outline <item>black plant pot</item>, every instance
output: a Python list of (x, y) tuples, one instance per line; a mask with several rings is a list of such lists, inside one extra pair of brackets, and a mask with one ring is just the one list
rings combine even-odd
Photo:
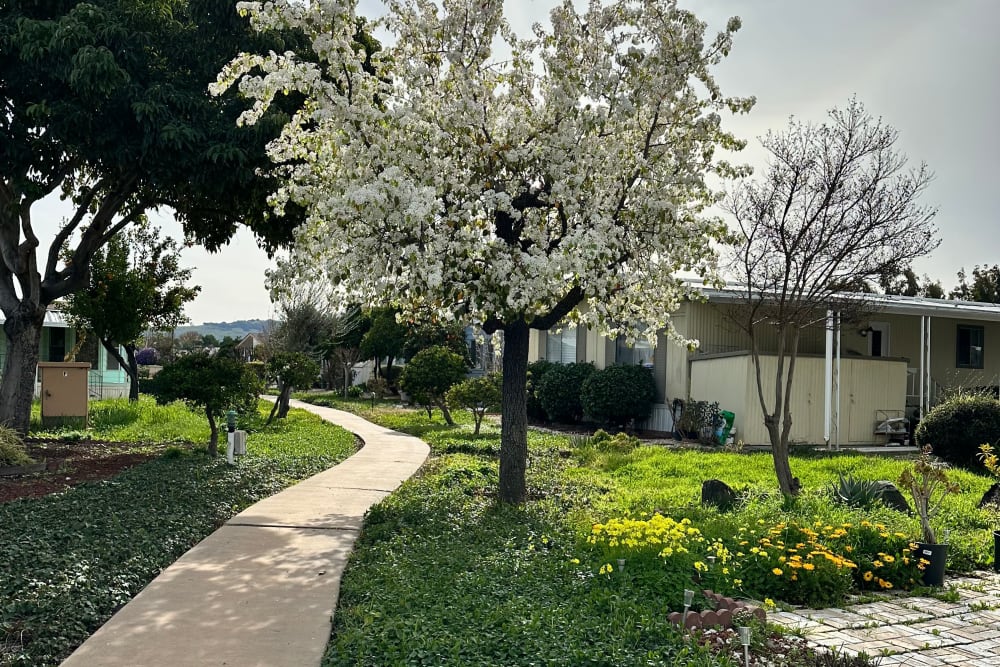
[(995, 572), (1000, 572), (1000, 530), (993, 532), (994, 544), (994, 563), (993, 568)]
[(922, 580), (923, 584), (929, 586), (942, 586), (944, 582), (945, 569), (947, 560), (948, 544), (930, 544), (918, 543), (917, 558), (923, 559), (929, 561), (924, 570), (923, 569)]

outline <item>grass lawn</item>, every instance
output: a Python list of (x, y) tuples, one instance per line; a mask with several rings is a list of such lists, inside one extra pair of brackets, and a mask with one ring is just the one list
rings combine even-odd
[(286, 420), (248, 434), (248, 454), (232, 467), (201, 454), (209, 432), (206, 420), (177, 404), (160, 408), (147, 399), (132, 407), (125, 401), (100, 401), (92, 404), (90, 437), (100, 440), (174, 441), (180, 443), (164, 455), (103, 482), (85, 484), (65, 492), (38, 499), (23, 499), (0, 505), (0, 664), (41, 666), (57, 664), (168, 565), (235, 514), (251, 504), (340, 461), (355, 451), (354, 436), (303, 411), (292, 411)]
[[(471, 416), (456, 412), (457, 428), (447, 428), (440, 416), (383, 405), (372, 411), (369, 402), (311, 394), (301, 398), (357, 412), (382, 425), (423, 437), (432, 447), (432, 458), (421, 474), (373, 509), (345, 577), (325, 665), (427, 665), (738, 664), (683, 640), (666, 622), (667, 612), (681, 609), (684, 588), (709, 587), (739, 596), (784, 601), (841, 602), (848, 589), (878, 592), (877, 581), (907, 585), (916, 563), (903, 567), (910, 538), (917, 536), (917, 519), (887, 509), (865, 512), (833, 504), (825, 488), (842, 472), (869, 479), (897, 479), (905, 461), (843, 454), (795, 456), (791, 466), (807, 491), (791, 504), (779, 495), (769, 455), (640, 447), (628, 453), (575, 447), (569, 438), (530, 430), (529, 502), (518, 508), (495, 504), (499, 431), (490, 425), (478, 439), (471, 434)], [(989, 516), (974, 507), (990, 482), (984, 477), (955, 471), (964, 493), (948, 499), (940, 523), (952, 529), (952, 568), (980, 567), (990, 561)], [(749, 490), (750, 501), (728, 514), (699, 506), (701, 481), (714, 477)], [(786, 538), (790, 550), (811, 540), (803, 531), (814, 531), (825, 546), (793, 582), (792, 555), (771, 547)], [(664, 518), (690, 520), (679, 539), (660, 533), (654, 546), (647, 538)], [(687, 554), (661, 555), (666, 544), (688, 548)], [(853, 555), (858, 569), (835, 564), (845, 553)], [(822, 664), (798, 654), (785, 664)], [(624, 574), (617, 569), (617, 557), (627, 559)], [(612, 545), (607, 535), (616, 531), (622, 542)], [(748, 556), (755, 545), (768, 556)]]

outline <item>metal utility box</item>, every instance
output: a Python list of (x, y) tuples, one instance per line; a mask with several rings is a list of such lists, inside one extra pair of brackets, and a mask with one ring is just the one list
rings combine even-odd
[(41, 419), (44, 428), (66, 425), (86, 427), (88, 411), (88, 375), (91, 365), (86, 362), (40, 362), (38, 366), (41, 386)]

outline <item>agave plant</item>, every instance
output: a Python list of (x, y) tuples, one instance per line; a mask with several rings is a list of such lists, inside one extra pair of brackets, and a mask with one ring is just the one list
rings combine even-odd
[(836, 501), (849, 506), (862, 509), (870, 509), (877, 503), (882, 502), (884, 488), (878, 481), (856, 478), (849, 474), (845, 478), (844, 474), (838, 474), (838, 482), (830, 485), (830, 493)]

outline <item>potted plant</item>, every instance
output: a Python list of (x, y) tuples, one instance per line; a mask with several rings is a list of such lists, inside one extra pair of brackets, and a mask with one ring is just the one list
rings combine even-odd
[(943, 584), (948, 544), (938, 544), (931, 522), (939, 513), (943, 499), (948, 495), (959, 491), (958, 485), (949, 481), (945, 469), (931, 461), (931, 446), (925, 446), (913, 464), (904, 470), (898, 481), (900, 485), (910, 491), (913, 498), (915, 509), (920, 518), (923, 537), (923, 542), (918, 543), (917, 557), (923, 562), (923, 584), (933, 586), (939, 586)]
[[(982, 444), (978, 455), (984, 466), (1000, 483), (1000, 459), (993, 447), (989, 444)], [(1000, 529), (995, 528), (993, 531), (994, 545), (994, 571), (1000, 572)], [(994, 515), (1000, 510), (1000, 506), (992, 505)], [(994, 520), (994, 526), (999, 525)]]

